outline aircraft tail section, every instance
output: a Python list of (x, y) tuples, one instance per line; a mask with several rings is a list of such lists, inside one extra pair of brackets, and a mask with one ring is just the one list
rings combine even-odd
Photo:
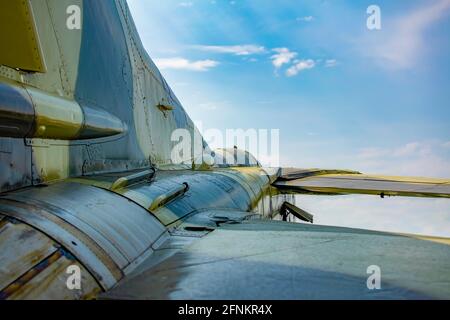
[[(179, 128), (186, 129), (192, 137), (199, 132), (145, 50), (137, 32), (126, 2), (122, 0), (113, 1), (63, 0), (28, 0), (24, 1), (5, 1), (0, 2), (0, 11), (5, 23), (0, 32), (6, 42), (1, 45), (6, 48), (0, 56), (0, 192), (92, 173), (136, 170), (161, 165), (172, 165), (171, 152), (177, 141), (172, 141), (172, 133)], [(25, 56), (10, 53), (31, 51), (34, 60), (28, 61)], [(16, 23), (6, 23), (14, 18), (31, 27), (25, 30)], [(192, 154), (201, 152), (205, 144), (201, 138), (202, 147), (192, 147)]]

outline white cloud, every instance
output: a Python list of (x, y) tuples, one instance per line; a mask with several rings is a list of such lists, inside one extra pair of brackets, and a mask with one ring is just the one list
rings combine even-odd
[(217, 103), (211, 102), (205, 102), (207, 103), (202, 103), (197, 106), (199, 107), (206, 110), (212, 111), (217, 109)]
[(193, 6), (193, 2), (182, 2), (178, 4), (180, 5), (178, 6), (185, 7), (191, 7)]
[(305, 70), (314, 68), (315, 67), (315, 63), (312, 59), (309, 59), (305, 60), (301, 60), (297, 61), (286, 71), (286, 75), (289, 76), (294, 76), (298, 74), (300, 72)]
[(267, 50), (262, 46), (249, 44), (247, 45), (239, 45), (225, 46), (221, 46), (203, 45), (193, 46), (193, 48), (204, 51), (219, 53), (233, 54), (239, 56), (257, 54), (263, 53)]
[(377, 59), (383, 66), (403, 69), (414, 67), (419, 61), (428, 49), (427, 42), (425, 38), (427, 29), (449, 13), (450, 5), (450, 0), (437, 0), (439, 1), (428, 2), (423, 6), (395, 20), (390, 24), (382, 20), (382, 31), (367, 31), (362, 42), (362, 49), (366, 55)]
[(328, 68), (337, 66), (338, 63), (337, 60), (333, 59), (327, 59), (325, 62), (325, 67), (329, 67)]
[(271, 56), (271, 57), (273, 65), (278, 69), (279, 68), (286, 64), (290, 63), (292, 59), (293, 59), (297, 56), (297, 52), (292, 52), (287, 48), (276, 48), (272, 50), (277, 53)]
[(440, 141), (434, 141), (428, 142), (411, 142), (397, 147), (387, 148), (367, 148), (361, 149), (355, 160), (358, 168), (362, 171), (370, 173), (383, 173), (393, 175), (418, 176), (423, 176), (447, 178), (450, 177), (450, 158), (446, 144)]
[(418, 142), (412, 142), (393, 150), (393, 156), (399, 157), (406, 156), (413, 156), (419, 154), (424, 154), (424, 150), (425, 151), (429, 150), (429, 146), (425, 146), (422, 144)]
[(312, 16), (305, 16), (303, 17), (299, 17), (296, 19), (297, 21), (306, 22), (310, 22), (314, 20), (314, 17)]
[(191, 61), (187, 59), (183, 58), (161, 58), (159, 59), (154, 59), (155, 64), (162, 70), (167, 69), (188, 70), (193, 71), (207, 71), (211, 68), (215, 67), (220, 63), (213, 60), (205, 60)]
[(300, 195), (296, 197), (296, 202), (298, 206), (314, 215), (315, 223), (321, 225), (328, 225), (359, 228), (383, 231), (408, 233), (450, 237), (450, 201), (446, 199), (416, 198), (400, 197), (387, 197), (383, 199), (376, 196), (363, 195), (325, 196)]
[(361, 149), (358, 155), (359, 158), (364, 159), (370, 159), (378, 157), (382, 157), (389, 153), (390, 151), (386, 149), (379, 148), (373, 147), (368, 147), (370, 148), (365, 148)]

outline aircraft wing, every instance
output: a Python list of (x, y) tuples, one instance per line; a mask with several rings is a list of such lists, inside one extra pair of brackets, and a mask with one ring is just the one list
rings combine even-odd
[[(247, 212), (224, 211), (219, 212), (213, 211), (201, 213), (172, 232), (170, 236), (141, 267), (111, 290), (103, 295), (103, 299), (217, 299), (233, 300), (248, 299), (254, 300), (275, 299), (436, 299), (450, 297), (449, 249), (450, 239), (411, 236), (348, 228), (288, 223), (280, 221), (256, 219)], [(375, 289), (367, 283), (369, 277), (378, 266), (381, 278), (380, 289)], [(229, 223), (216, 224), (218, 215), (223, 222), (230, 217)]]
[(283, 192), (292, 193), (335, 194), (368, 194), (386, 196), (405, 196), (428, 197), (450, 197), (450, 179), (421, 178), (373, 175), (366, 175), (355, 171), (341, 170), (303, 169), (288, 168), (282, 170), (278, 178), (273, 185)]

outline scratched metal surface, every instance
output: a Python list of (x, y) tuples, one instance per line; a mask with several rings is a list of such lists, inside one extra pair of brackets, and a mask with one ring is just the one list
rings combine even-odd
[[(22, 287), (7, 298), (13, 300), (19, 300), (23, 299), (30, 300), (63, 300), (86, 299), (93, 299), (102, 291), (94, 279), (83, 267), (72, 259), (62, 256), (29, 281)], [(66, 286), (67, 276), (66, 271), (68, 267), (74, 265), (80, 266), (81, 276), (81, 281), (82, 285), (80, 290), (71, 290)]]
[(2, 261), (2, 265), (0, 269), (0, 289), (6, 287), (12, 280), (17, 278), (30, 269), (39, 262), (57, 250), (52, 240), (36, 230), (24, 224), (17, 222), (7, 221), (0, 223), (0, 261)]
[[(45, 187), (23, 190), (2, 195), (0, 201), (0, 212), (9, 217), (25, 222), (54, 239), (57, 245), (62, 245), (82, 263), (102, 286), (105, 291), (112, 287), (144, 257), (152, 253), (152, 245), (166, 230), (151, 213), (124, 197), (102, 189), (75, 183), (62, 183)], [(31, 245), (20, 235), (15, 237), (7, 232), (1, 232), (4, 237), (1, 245), (7, 244), (19, 237), (20, 241), (14, 242), (13, 250), (2, 250), (2, 268), (15, 271), (4, 272), (5, 282), (11, 281), (26, 271), (35, 260), (27, 264), (26, 257), (31, 255), (38, 259), (37, 253), (46, 251), (49, 245), (35, 240)], [(22, 251), (24, 257), (16, 255)], [(11, 268), (20, 264), (21, 268)], [(54, 285), (60, 285), (55, 281)]]
[[(91, 299), (97, 296), (102, 290), (93, 276), (71, 255), (62, 249), (59, 244), (40, 231), (18, 220), (0, 215), (0, 259), (1, 263), (0, 272), (0, 300), (9, 299)], [(81, 290), (69, 290), (66, 285), (67, 277), (66, 268), (72, 265), (76, 265), (80, 268), (82, 285)]]
[(46, 210), (30, 204), (26, 204), (6, 199), (0, 200), (0, 211), (7, 216), (32, 226), (38, 230), (54, 239), (57, 244), (61, 245), (78, 259), (100, 283), (103, 289), (108, 289), (115, 285), (123, 276), (123, 272), (105, 250), (99, 246), (88, 236), (76, 228)]
[(62, 183), (45, 187), (20, 191), (6, 195), (2, 198), (34, 205), (43, 208), (76, 228), (85, 234), (108, 253), (121, 270), (123, 269), (147, 250), (151, 249), (151, 245), (165, 230), (161, 224), (147, 211), (124, 198), (107, 191), (89, 186), (72, 183)]

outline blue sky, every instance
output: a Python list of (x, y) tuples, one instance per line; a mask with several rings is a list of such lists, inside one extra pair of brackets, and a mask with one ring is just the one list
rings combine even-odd
[[(201, 121), (206, 128), (253, 128), (280, 129), (281, 166), (348, 168), (370, 173), (421, 176), (450, 177), (450, 0), (394, 1), (352, 1), (348, 0), (322, 1), (215, 0), (169, 1), (127, 0), (145, 47), (194, 121)], [(299, 203), (318, 216), (318, 223), (347, 225), (377, 229), (436, 234), (450, 236), (450, 200), (396, 199), (383, 200), (360, 196), (348, 196), (331, 200), (320, 197), (299, 197)], [(377, 4), (381, 10), (381, 30), (367, 30), (367, 6)], [(424, 215), (431, 217), (425, 225)], [(405, 215), (411, 221), (405, 224)]]

